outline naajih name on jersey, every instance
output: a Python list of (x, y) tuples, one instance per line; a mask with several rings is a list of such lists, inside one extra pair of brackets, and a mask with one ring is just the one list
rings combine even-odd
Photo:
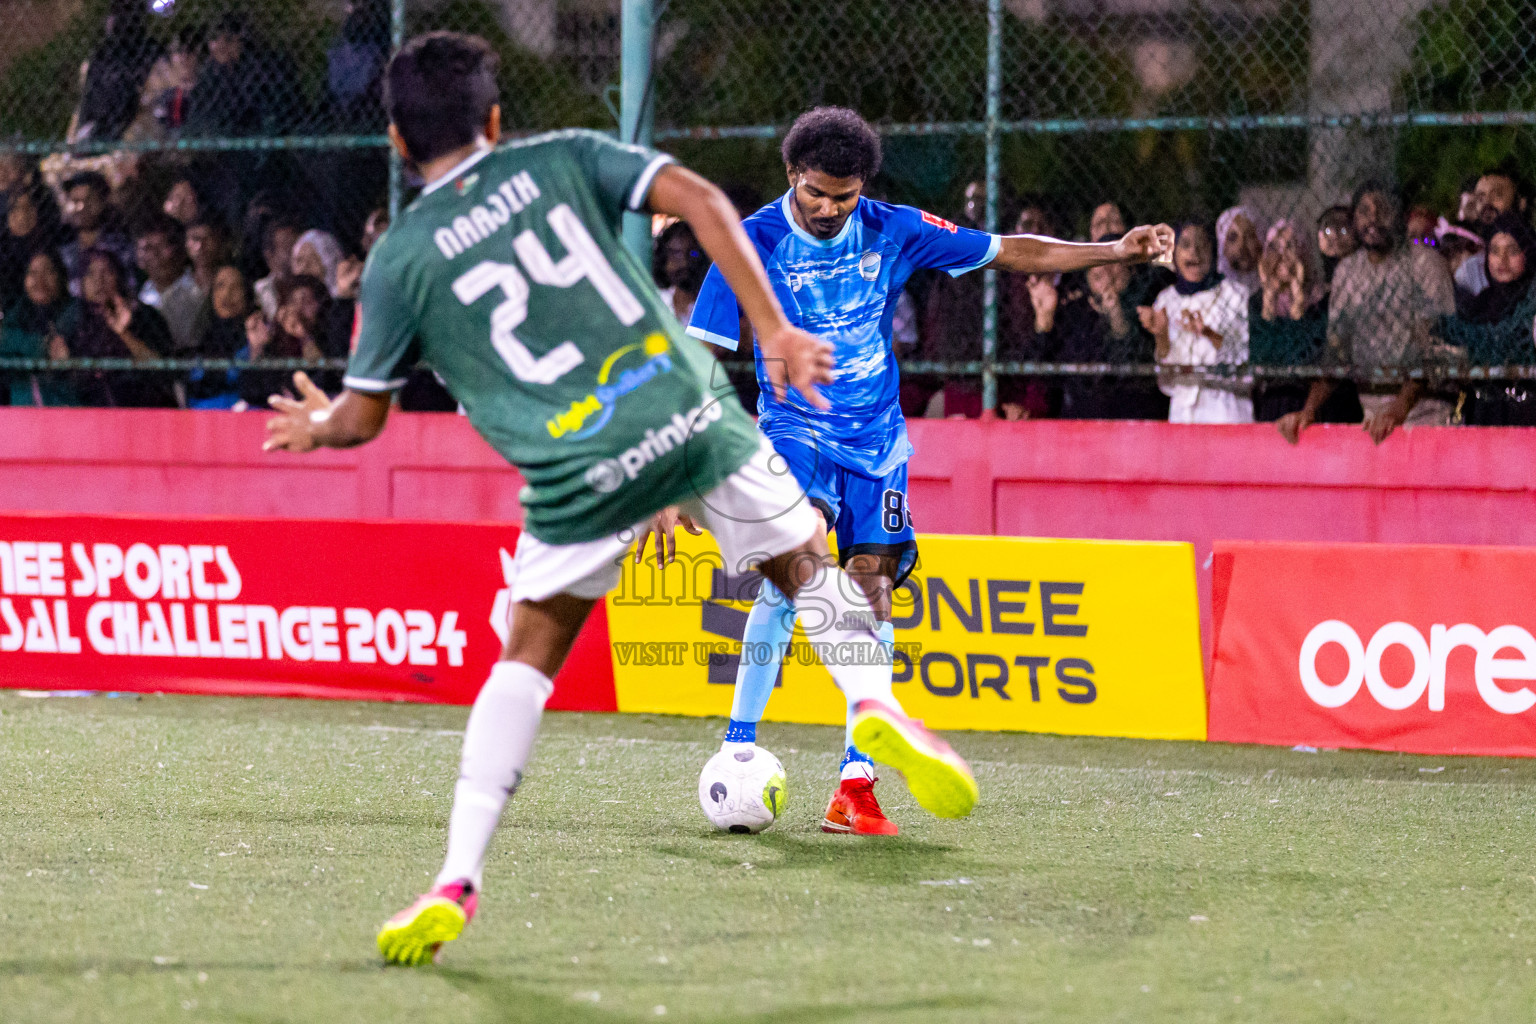
[[(447, 259), (451, 260), (487, 238), (509, 223), (513, 215), (520, 213), (542, 194), (529, 172), (524, 169), (500, 184), (496, 190), (487, 196), (484, 204), (477, 204), (466, 214), (455, 217), (451, 224), (437, 229), (433, 237), (439, 249)], [(477, 175), (470, 175), (458, 184), (461, 191), (473, 185)]]

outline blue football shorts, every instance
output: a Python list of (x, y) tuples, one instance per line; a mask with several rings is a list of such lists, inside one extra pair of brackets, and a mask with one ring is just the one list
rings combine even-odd
[(840, 564), (845, 565), (852, 556), (860, 554), (893, 555), (898, 560), (894, 584), (900, 586), (917, 564), (917, 543), (907, 497), (908, 469), (905, 461), (882, 477), (871, 477), (837, 463), (811, 445), (789, 439), (773, 439), (774, 449), (825, 519), (831, 532), (836, 534)]

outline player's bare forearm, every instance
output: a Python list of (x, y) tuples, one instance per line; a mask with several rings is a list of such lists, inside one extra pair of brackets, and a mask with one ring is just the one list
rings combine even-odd
[(740, 308), (756, 332), (759, 347), (767, 361), (769, 378), (775, 394), (782, 400), (788, 387), (794, 387), (816, 408), (827, 408), (827, 401), (815, 387), (831, 381), (833, 363), (831, 345), (790, 324), (771, 287), (755, 247), (744, 231), (734, 208), (718, 188), (691, 171), (672, 165), (662, 168), (651, 187), (649, 202), (651, 210), (676, 216), (686, 221), (733, 291)]
[(1174, 237), (1173, 229), (1166, 225), (1136, 227), (1114, 242), (1088, 243), (1069, 242), (1038, 235), (1012, 235), (1003, 237), (998, 254), (989, 266), (998, 269), (1021, 273), (1069, 273), (1107, 264), (1148, 262), (1173, 247)]
[(371, 393), (346, 390), (333, 402), (304, 374), (295, 373), (294, 382), (301, 401), (275, 394), (268, 401), (278, 414), (266, 422), (268, 436), (262, 448), (268, 451), (308, 452), (318, 447), (351, 448), (370, 441), (381, 432), (387, 420), (391, 399), (389, 393)]
[(668, 165), (657, 174), (649, 195), (649, 205), (652, 211), (678, 217), (689, 224), (704, 251), (718, 267), (735, 294), (739, 304), (759, 337), (771, 336), (788, 324), (782, 309), (773, 293), (760, 259), (728, 198), (714, 185), (695, 173), (676, 165)]

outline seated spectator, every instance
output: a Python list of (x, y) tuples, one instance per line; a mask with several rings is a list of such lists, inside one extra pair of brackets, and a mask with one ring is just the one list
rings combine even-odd
[(1039, 235), (1052, 237), (1056, 236), (1055, 221), (1045, 200), (1038, 196), (1029, 196), (1024, 200), (1014, 226), (1015, 233)]
[[(1511, 213), (1528, 216), (1529, 185), (1524, 176), (1512, 162), (1506, 162), (1482, 172), (1476, 183), (1469, 212), (1481, 226), (1485, 235), (1499, 217)], [(1456, 274), (1455, 285), (1474, 297), (1489, 285), (1485, 254), (1480, 254), (1464, 262)]]
[(391, 49), (390, 8), (387, 0), (349, 0), (347, 14), (336, 39), (327, 50), (326, 108), (334, 130), (344, 132), (366, 132), (380, 129), (384, 122), (380, 85), (383, 70)]
[[(1364, 427), (1377, 444), (1400, 425), (1448, 425), (1454, 406), (1442, 395), (1427, 394), (1417, 382), (1380, 383), (1364, 375), (1373, 369), (1409, 369), (1423, 365), (1430, 352), (1430, 328), (1455, 309), (1453, 284), (1445, 260), (1430, 247), (1405, 245), (1401, 204), (1396, 194), (1379, 182), (1368, 182), (1357, 191), (1353, 205), (1353, 228), (1361, 249), (1339, 263), (1332, 285), (1327, 332), (1328, 360), (1356, 367)], [(1313, 382), (1303, 409), (1281, 417), (1276, 426), (1294, 444), (1302, 431), (1315, 420), (1322, 405), (1338, 385), (1330, 379)]]
[[(244, 276), (236, 266), (226, 264), (215, 271), (206, 316), (202, 321), (197, 346), (198, 354), (206, 358), (233, 359), (247, 346), (247, 320), (254, 306), (254, 300)], [(228, 409), (241, 400), (238, 388), (239, 372), (235, 370), (194, 369), (187, 376), (188, 407), (200, 409)]]
[(262, 254), (268, 271), (267, 276), (255, 281), (254, 292), (262, 313), (269, 319), (276, 317), (279, 289), (285, 286), (292, 273), (291, 261), (300, 233), (298, 227), (289, 220), (274, 218), (266, 223), (262, 236)]
[[(158, 311), (132, 298), (126, 268), (111, 250), (96, 248), (83, 253), (84, 271), (78, 315), (58, 324), (61, 341), (55, 352), (59, 358), (130, 358), (136, 361), (154, 360), (168, 354), (173, 344), (168, 327)], [(96, 406), (162, 407), (175, 405), (174, 392), (168, 375), (150, 372), (132, 373), (83, 370), (73, 373), (74, 386), (82, 405)]]
[[(1067, 303), (1057, 314), (1055, 360), (1064, 363), (1150, 364), (1156, 360), (1154, 338), (1139, 323), (1132, 291), (1133, 268), (1122, 263), (1090, 268), (1085, 274), (1086, 296)], [(1151, 378), (1072, 376), (1062, 379), (1059, 416), (1072, 419), (1114, 419), (1167, 420), (1170, 402)], [(1122, 233), (1113, 232), (1095, 237), (1096, 242), (1116, 242)]]
[(21, 296), (25, 277), (33, 255), (43, 249), (53, 249), (60, 235), (57, 220), (50, 222), (44, 219), (43, 212), (53, 208), (46, 202), (46, 191), (40, 186), (12, 191), (7, 207), (4, 230), (0, 235), (0, 308), (7, 307)]
[(60, 254), (69, 273), (71, 295), (81, 296), (81, 281), (86, 271), (84, 255), (88, 251), (101, 250), (111, 253), (121, 267), (131, 266), (134, 258), (134, 245), (119, 226), (115, 211), (110, 205), (111, 187), (105, 176), (95, 171), (87, 171), (75, 175), (64, 182), (62, 188), (65, 199), (63, 211), (65, 225), (72, 230), (72, 238), (61, 247)]
[(688, 224), (678, 220), (662, 231), (653, 248), (652, 276), (663, 298), (680, 323), (687, 324), (710, 263)]
[(37, 203), (37, 213), (40, 220), (51, 228), (56, 228), (60, 221), (58, 206), (52, 191), (44, 180), (37, 159), (21, 154), (0, 154), (0, 210), (8, 210), (12, 197), (22, 192), (29, 193)]
[[(967, 362), (981, 359), (983, 316), (983, 277), (978, 272), (955, 277), (941, 273), (934, 276), (921, 319), (919, 349), (911, 355), (916, 360), (938, 362)], [(902, 411), (909, 416), (938, 415), (980, 416), (982, 391), (975, 378), (967, 382), (954, 381), (935, 375), (902, 373), (901, 400)], [(984, 191), (982, 183), (974, 182), (966, 189), (967, 203), (962, 212), (961, 221), (970, 222), (970, 216), (982, 216)]]
[[(15, 301), (6, 306), (0, 326), (0, 356), (36, 359), (58, 359), (68, 357), (58, 333), (60, 324), (79, 315), (67, 290), (67, 275), (56, 251), (44, 249), (34, 253), (27, 265), (22, 293)], [(66, 406), (78, 404), (69, 382), (58, 375), (34, 372), (10, 374), (9, 403), (14, 406)]]
[(120, 139), (138, 111), (141, 90), (151, 68), (160, 55), (160, 46), (146, 32), (147, 6), (140, 0), (112, 0), (106, 17), (104, 34), (85, 64), (81, 99), (67, 134), (68, 142)]
[[(1323, 362), (1326, 341), (1328, 291), (1304, 248), (1304, 241), (1284, 218), (1270, 227), (1260, 265), (1261, 291), (1249, 298), (1249, 330), (1250, 360), (1257, 366), (1315, 366)], [(1255, 420), (1270, 423), (1305, 406), (1309, 385), (1302, 380), (1262, 380), (1255, 388)], [(1316, 415), (1320, 422), (1360, 422), (1361, 412), (1352, 384), (1338, 388)]]
[(387, 208), (380, 207), (371, 211), (365, 220), (360, 242), (360, 249), (365, 258), (370, 253), (373, 246), (377, 241), (390, 226), (389, 212)]
[[(1470, 227), (1459, 223), (1453, 224), (1442, 217), (1438, 221), (1435, 229), (1436, 247), (1446, 261), (1454, 277), (1464, 263), (1473, 256), (1483, 252), (1486, 246), (1483, 237)], [(1458, 304), (1465, 293), (1457, 286)]]
[(1249, 294), (1260, 290), (1258, 266), (1263, 246), (1262, 239), (1264, 231), (1253, 211), (1247, 206), (1235, 206), (1221, 213), (1216, 228), (1217, 259), (1216, 270), (1225, 278), (1241, 285)]
[(138, 293), (139, 300), (158, 311), (164, 318), (171, 334), (174, 354), (183, 354), (195, 348), (197, 340), (195, 326), (206, 296), (198, 286), (189, 266), (184, 232), (180, 223), (170, 215), (160, 214), (144, 222), (136, 232), (135, 247), (137, 264), (146, 279)]
[(188, 175), (183, 174), (175, 178), (167, 191), (162, 207), (163, 212), (178, 221), (184, 229), (189, 227), (199, 219), (204, 212), (196, 182)]
[(227, 13), (220, 18), (209, 36), (208, 55), (190, 95), (185, 133), (194, 136), (246, 136), (264, 133), (282, 134), (296, 121), (294, 75), (286, 59), (250, 40), (244, 17), (236, 13)]
[[(1009, 274), (1000, 281), (997, 359), (1006, 362), (1047, 362), (1055, 359), (1060, 321), (1071, 317), (1081, 304), (1070, 301), (1081, 298), (1077, 292), (1064, 296), (1063, 276), (1054, 274)], [(1007, 420), (1036, 419), (1054, 416), (1059, 408), (1059, 388), (1037, 378), (1009, 375), (998, 379), (998, 412)], [(946, 411), (950, 413), (980, 409), (979, 383), (973, 379), (946, 383)]]
[[(1126, 308), (1133, 311), (1139, 306), (1151, 305), (1161, 291), (1173, 284), (1177, 276), (1165, 265), (1153, 262), (1134, 265), (1130, 269), (1130, 279), (1121, 294)], [(1117, 239), (1125, 233), (1129, 221), (1122, 207), (1114, 202), (1105, 202), (1094, 209), (1091, 220), (1089, 239), (1102, 240), (1107, 237)], [(1164, 419), (1166, 415), (1165, 398), (1157, 391), (1157, 404), (1164, 405), (1161, 414), (1154, 416), (1138, 416), (1134, 418)], [(1085, 296), (1092, 294), (1085, 281), (1082, 289)], [(1145, 362), (1152, 361), (1149, 348)]]
[(0, 154), (0, 208), (8, 207), (10, 199), (15, 192), (25, 189), (29, 183), (26, 179), (28, 170), (27, 159), (24, 155), (15, 153)]
[(1106, 201), (1095, 207), (1091, 214), (1088, 239), (1100, 239), (1111, 234), (1118, 238), (1128, 230), (1127, 219), (1120, 205), (1112, 201)]
[[(1536, 362), (1536, 349), (1532, 342), (1532, 324), (1536, 317), (1536, 295), (1531, 286), (1536, 277), (1536, 233), (1522, 215), (1510, 213), (1500, 216), (1491, 225), (1485, 264), (1490, 283), (1456, 315), (1443, 318), (1435, 331), (1443, 341), (1460, 349), (1469, 363), (1476, 366), (1531, 365)], [(1464, 422), (1474, 425), (1503, 425), (1536, 426), (1536, 391), (1528, 381), (1479, 382), (1470, 389), (1464, 411)]]
[[(316, 360), (347, 355), (346, 339), (328, 338), (324, 329), (326, 308), (330, 301), (329, 290), (321, 279), (306, 275), (295, 275), (285, 284), (276, 319), (270, 321), (259, 312), (251, 313), (246, 322), (247, 347), (242, 357), (253, 361), (261, 359), (295, 359)], [(266, 408), (268, 396), (290, 392), (292, 373), (284, 370), (245, 370), (240, 373), (236, 385), (241, 398), (250, 408)], [(315, 383), (324, 389), (336, 390), (330, 374), (310, 373)]]
[(290, 258), (290, 265), (293, 276), (310, 276), (324, 281), (331, 296), (336, 292), (338, 268), (346, 255), (336, 238), (328, 232), (312, 228), (299, 236), (294, 245)]
[(1354, 232), (1352, 207), (1339, 205), (1325, 210), (1319, 217), (1317, 224), (1317, 244), (1322, 264), (1322, 280), (1325, 285), (1331, 286), (1336, 268), (1342, 260), (1357, 251), (1358, 243)]
[[(963, 200), (958, 221), (962, 225), (980, 230), (985, 228), (986, 210), (986, 182), (982, 180), (974, 180), (967, 183), (963, 191)], [(996, 208), (1000, 224), (1005, 222), (1015, 204), (1013, 194), (1005, 183), (1000, 182), (998, 192)], [(750, 208), (754, 210), (762, 203), (758, 203)]]
[[(1209, 229), (1200, 223), (1185, 223), (1179, 229), (1173, 258), (1177, 281), (1158, 295), (1152, 307), (1139, 307), (1140, 322), (1154, 337), (1158, 362), (1169, 366), (1205, 366), (1248, 362), (1248, 291), (1241, 284), (1228, 280), (1215, 269), (1215, 250)], [(1159, 378), (1163, 391), (1170, 397), (1169, 422), (1196, 424), (1253, 422), (1253, 409), (1249, 381), (1239, 377), (1204, 379), (1172, 373)]]
[(1426, 245), (1432, 247), (1437, 246), (1438, 241), (1435, 234), (1437, 215), (1428, 207), (1416, 206), (1409, 210), (1406, 221), (1406, 233), (1409, 244)]
[(227, 225), (220, 219), (210, 217), (200, 219), (189, 226), (186, 231), (186, 252), (194, 279), (200, 291), (207, 295), (212, 293), (216, 272), (232, 260), (234, 256), (232, 242)]
[(151, 70), (141, 101), (141, 110), (132, 133), (144, 138), (167, 139), (179, 138), (186, 123), (190, 107), (191, 95), (199, 74), (203, 41), (200, 31), (187, 27), (176, 34), (164, 58)]

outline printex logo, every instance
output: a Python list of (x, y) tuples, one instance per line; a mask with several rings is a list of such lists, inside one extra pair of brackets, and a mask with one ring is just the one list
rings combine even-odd
[(611, 493), (627, 482), (634, 480), (647, 466), (703, 431), (723, 417), (724, 408), (718, 401), (707, 400), (685, 413), (674, 413), (669, 423), (659, 428), (648, 429), (640, 443), (624, 451), (616, 458), (605, 459), (590, 466), (585, 475), (586, 483), (597, 493)]
[[(1469, 623), (1431, 625), (1428, 639), (1415, 625), (1400, 621), (1389, 622), (1376, 631), (1366, 644), (1354, 628), (1341, 620), (1326, 620), (1312, 628), (1301, 645), (1298, 667), (1301, 683), (1310, 700), (1326, 708), (1339, 708), (1353, 700), (1363, 685), (1378, 704), (1394, 712), (1408, 709), (1427, 697), (1428, 711), (1444, 711), (1448, 661), (1453, 652), (1464, 647), (1474, 651), (1473, 679), (1477, 693), (1489, 708), (1504, 715), (1519, 715), (1536, 706), (1536, 695), (1529, 687), (1507, 688), (1500, 681), (1536, 681), (1536, 637), (1518, 625), (1501, 625), (1485, 633), (1480, 627)], [(1342, 648), (1348, 665), (1341, 681), (1325, 682), (1318, 671), (1318, 656), (1326, 646), (1335, 644)], [(1383, 657), (1391, 647), (1403, 647), (1413, 666), (1406, 681), (1394, 684), (1383, 674)], [(1498, 657), (1504, 651), (1515, 651), (1519, 657)]]
[[(590, 437), (601, 431), (612, 418), (617, 400), (632, 393), (660, 375), (671, 371), (670, 343), (662, 333), (652, 333), (642, 342), (624, 346), (609, 355), (599, 370), (597, 387), (586, 398), (572, 402), (568, 410), (545, 422), (551, 438), (577, 441)], [(643, 355), (643, 363), (614, 375), (615, 368), (621, 359), (630, 354)]]

